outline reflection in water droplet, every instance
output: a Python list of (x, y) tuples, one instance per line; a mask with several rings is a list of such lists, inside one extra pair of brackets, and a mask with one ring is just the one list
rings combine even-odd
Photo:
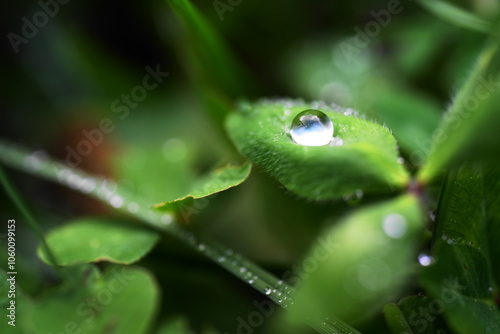
[(403, 216), (399, 214), (394, 213), (388, 215), (384, 217), (382, 226), (385, 233), (388, 236), (395, 239), (399, 239), (405, 235), (407, 228), (407, 224), (406, 220)]
[(318, 110), (309, 109), (301, 112), (293, 119), (291, 127), (290, 134), (294, 142), (300, 145), (307, 146), (323, 146), (329, 144), (332, 139), (334, 131), (334, 127), (332, 122), (328, 116), (322, 112)]
[(418, 255), (418, 260), (420, 264), (420, 265), (425, 266), (429, 266), (433, 261), (433, 257), (428, 255), (424, 253), (422, 253)]

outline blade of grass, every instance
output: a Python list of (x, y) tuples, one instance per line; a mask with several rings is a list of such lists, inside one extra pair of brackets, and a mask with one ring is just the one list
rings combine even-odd
[(475, 31), (486, 33), (489, 33), (492, 25), (489, 21), (481, 18), (454, 5), (443, 1), (429, 0), (420, 0), (419, 3), (428, 11), (445, 21), (460, 27)]
[(190, 69), (195, 71), (193, 74), (198, 81), (217, 91), (222, 92), (229, 97), (234, 98), (246, 92), (243, 86), (246, 81), (243, 77), (241, 68), (227, 46), (223, 41), (216, 31), (197, 9), (187, 0), (166, 0), (178, 18), (187, 34), (188, 40), (184, 45), (187, 50), (190, 60)]
[[(214, 241), (205, 239), (201, 236), (195, 235), (185, 227), (173, 222), (173, 217), (169, 214), (162, 213), (152, 209), (149, 203), (128, 200), (127, 190), (117, 186), (110, 180), (96, 177), (75, 168), (68, 167), (51, 159), (45, 155), (33, 154), (26, 150), (0, 141), (0, 161), (11, 167), (57, 183), (95, 198), (119, 210), (137, 218), (149, 226), (162, 232), (167, 233), (179, 239), (240, 279), (254, 287), (258, 291), (264, 294), (274, 302), (286, 309), (291, 301), (288, 297), (293, 294), (293, 288), (265, 270), (236, 252), (221, 245)], [(308, 324), (318, 332), (324, 334), (343, 333), (359, 334), (359, 332), (340, 320), (331, 318), (320, 323), (316, 322)], [(268, 293), (270, 287), (273, 293)]]
[(4, 188), (7, 194), (10, 198), (18, 210), (25, 219), (31, 229), (39, 239), (41, 242), (41, 246), (47, 255), (48, 259), (55, 269), (58, 274), (60, 278), (69, 278), (65, 271), (57, 265), (57, 260), (54, 254), (48, 245), (42, 230), (36, 221), (19, 193), (9, 180), (0, 164), (0, 183)]
[(432, 138), (433, 146), (427, 159), (418, 175), (418, 179), (424, 183), (429, 183), (454, 163), (461, 163), (467, 160), (479, 160), (496, 156), (500, 151), (498, 145), (498, 132), (497, 125), (500, 120), (500, 114), (497, 107), (500, 100), (497, 87), (500, 81), (500, 54), (498, 41), (494, 40), (484, 50), (480, 55), (473, 70), (458, 93), (451, 106)]

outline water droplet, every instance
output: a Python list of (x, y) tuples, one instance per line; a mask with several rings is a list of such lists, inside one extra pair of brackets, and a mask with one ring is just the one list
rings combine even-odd
[(202, 252), (206, 250), (206, 248), (205, 244), (201, 243), (198, 245), (198, 249)]
[(407, 223), (405, 217), (399, 214), (394, 213), (388, 215), (384, 217), (382, 226), (385, 233), (388, 236), (395, 239), (399, 239), (405, 235), (407, 228)]
[(234, 253), (235, 252), (231, 249), (227, 249), (226, 248), (225, 253), (227, 256), (232, 256)]
[(227, 259), (223, 256), (219, 256), (217, 260), (219, 263), (225, 262), (226, 260)]
[(420, 264), (420, 265), (425, 266), (429, 266), (433, 261), (433, 257), (428, 255), (424, 253), (422, 253), (418, 255), (418, 260)]
[(139, 210), (139, 205), (137, 203), (133, 202), (132, 202), (127, 205), (127, 207), (128, 211), (132, 213), (137, 213)]
[(349, 205), (356, 205), (360, 203), (364, 195), (363, 191), (360, 188), (353, 193), (345, 196), (343, 196), (343, 200)]
[(344, 143), (343, 139), (342, 139), (338, 137), (333, 137), (330, 142), (329, 145), (330, 146), (342, 146)]
[(397, 159), (397, 162), (400, 164), (404, 164), (405, 162), (404, 158), (400, 157)]
[(283, 280), (279, 280), (277, 283), (278, 285), (282, 285), (284, 283)]
[(253, 284), (255, 282), (253, 281), (255, 280), (252, 279), (248, 280), (249, 285), (250, 284)]
[(266, 287), (264, 292), (265, 292), (266, 295), (270, 295), (272, 293), (272, 289), (268, 287)]
[(110, 198), (109, 202), (113, 207), (118, 208), (122, 207), (124, 203), (124, 202), (123, 198), (118, 195), (114, 195)]
[(173, 219), (171, 214), (163, 214), (160, 219), (161, 223), (165, 225), (167, 225), (171, 223), (172, 223)]
[(248, 270), (247, 269), (246, 267), (242, 267), (238, 270), (242, 273), (244, 273)]
[(332, 139), (334, 128), (333, 124), (329, 117), (321, 111), (312, 109), (308, 109), (300, 113), (293, 119), (291, 127), (290, 134), (294, 142), (300, 145), (307, 146), (323, 146), (329, 144)]

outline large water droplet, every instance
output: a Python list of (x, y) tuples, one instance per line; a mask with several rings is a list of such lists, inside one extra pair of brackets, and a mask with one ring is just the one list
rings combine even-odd
[(399, 239), (405, 235), (407, 228), (407, 223), (405, 217), (399, 214), (394, 213), (388, 215), (384, 217), (382, 226), (385, 233), (388, 236), (395, 239)]
[(295, 143), (305, 146), (321, 146), (329, 144), (332, 139), (334, 131), (334, 127), (332, 122), (328, 116), (319, 110), (310, 109), (301, 112), (293, 119), (291, 127), (290, 134)]

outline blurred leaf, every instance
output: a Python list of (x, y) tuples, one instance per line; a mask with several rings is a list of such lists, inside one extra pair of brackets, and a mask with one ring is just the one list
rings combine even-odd
[(378, 92), (377, 96), (372, 100), (373, 111), (377, 118), (384, 121), (392, 131), (399, 144), (409, 153), (409, 157), (412, 163), (418, 163), (426, 157), (430, 148), (426, 143), (430, 140), (432, 133), (439, 123), (440, 117), (440, 108), (433, 100), (421, 95), (399, 88), (394, 87), (391, 89), (383, 90)]
[(390, 329), (393, 334), (401, 334), (403, 333), (408, 334), (412, 334), (414, 333), (411, 329), (407, 322), (404, 315), (397, 305), (393, 303), (389, 303), (384, 306), (384, 315)]
[[(137, 261), (149, 252), (159, 239), (159, 233), (140, 225), (124, 221), (112, 220), (108, 218), (85, 218), (75, 220), (54, 229), (47, 234), (47, 243), (54, 253), (58, 261), (58, 265), (72, 265), (82, 263), (106, 261), (117, 263), (129, 264)], [(49, 263), (45, 252), (40, 248), (38, 248), (38, 254), (44, 262)]]
[(496, 286), (496, 290), (494, 293), (498, 295), (500, 287), (500, 267), (497, 263), (497, 259), (500, 253), (500, 171), (500, 166), (495, 163), (491, 163), (485, 168), (484, 177), (485, 206), (486, 208), (486, 231), (488, 242), (489, 257), (493, 280)]
[(485, 159), (500, 155), (500, 147), (498, 143), (500, 138), (496, 124), (500, 123), (500, 113), (497, 108), (500, 103), (500, 94), (496, 91), (500, 83), (500, 54), (496, 45), (491, 45), (481, 54), (473, 71), (469, 76), (453, 102), (449, 111), (443, 120), (439, 128), (434, 132), (432, 137), (433, 147), (427, 160), (419, 173), (418, 178), (425, 183), (429, 182), (437, 176), (446, 168), (455, 163), (459, 163), (469, 159)]
[(347, 322), (358, 321), (369, 317), (382, 308), (385, 303), (397, 296), (416, 263), (416, 247), (423, 230), (423, 218), (418, 200), (409, 194), (393, 200), (361, 209), (342, 219), (320, 237), (318, 243), (303, 260), (302, 265), (301, 281), (297, 282), (297, 290), (295, 303), (291, 308), (290, 318), (295, 321), (308, 318), (321, 319), (330, 316), (335, 316)]
[(489, 261), (485, 221), (485, 213), (483, 201), (482, 167), (468, 164), (451, 172), (444, 187), (439, 203), (433, 255), (436, 260), (435, 264), (425, 268), (422, 275), (423, 284), (430, 295), (441, 300), (445, 318), (450, 326), (460, 333), (480, 332), (485, 333), (497, 333), (500, 322), (500, 314), (494, 306), (493, 285), (490, 266), (494, 264), (497, 254)]
[(403, 299), (396, 304), (392, 303), (388, 304), (384, 307), (384, 314), (393, 334), (401, 334), (405, 333), (410, 334), (443, 334), (448, 332), (443, 320), (439, 315), (442, 313), (440, 300), (430, 298), (422, 296), (410, 296)]
[(166, 210), (174, 210), (181, 206), (183, 206), (193, 202), (193, 200), (200, 199), (217, 193), (239, 185), (247, 179), (251, 170), (251, 165), (248, 161), (240, 165), (230, 164), (212, 171), (208, 176), (197, 182), (190, 193), (180, 198), (170, 201), (157, 204), (155, 208)]
[(189, 327), (186, 320), (184, 318), (178, 317), (167, 322), (163, 325), (161, 327), (156, 333), (157, 334), (193, 334), (193, 332)]
[(194, 77), (197, 82), (202, 84), (207, 88), (215, 89), (220, 94), (224, 94), (233, 98), (245, 93), (243, 86), (245, 80), (241, 74), (241, 70), (228, 48), (223, 40), (205, 17), (191, 4), (189, 0), (167, 0), (167, 1), (181, 22), (187, 34), (188, 41), (183, 41), (184, 46), (188, 48), (189, 59), (188, 68), (195, 71)]
[[(243, 106), (240, 111), (229, 116), (226, 125), (231, 137), (241, 153), (266, 170), (292, 192), (309, 199), (335, 199), (360, 191), (387, 191), (394, 188), (402, 188), (408, 181), (408, 175), (405, 169), (399, 164), (395, 141), (388, 129), (359, 117), (343, 115), (341, 108), (318, 104), (308, 104), (300, 101), (284, 100), (263, 100), (247, 107)], [(334, 136), (343, 141), (342, 146), (304, 146), (294, 143), (287, 132), (296, 114), (307, 109), (320, 109), (330, 117), (334, 125)]]
[(101, 275), (97, 270), (90, 266), (85, 266), (82, 274), (78, 278), (80, 284), (73, 286), (59, 286), (39, 299), (33, 308), (31, 320), (38, 333), (63, 332), (76, 332), (81, 329), (81, 333), (123, 333), (134, 334), (145, 333), (151, 325), (158, 302), (158, 288), (152, 276), (146, 270), (139, 268), (114, 266), (109, 268)]
[(419, 0), (419, 3), (430, 12), (445, 21), (464, 28), (485, 33), (489, 33), (492, 25), (492, 23), (460, 8), (454, 5), (444, 1), (434, 0)]

